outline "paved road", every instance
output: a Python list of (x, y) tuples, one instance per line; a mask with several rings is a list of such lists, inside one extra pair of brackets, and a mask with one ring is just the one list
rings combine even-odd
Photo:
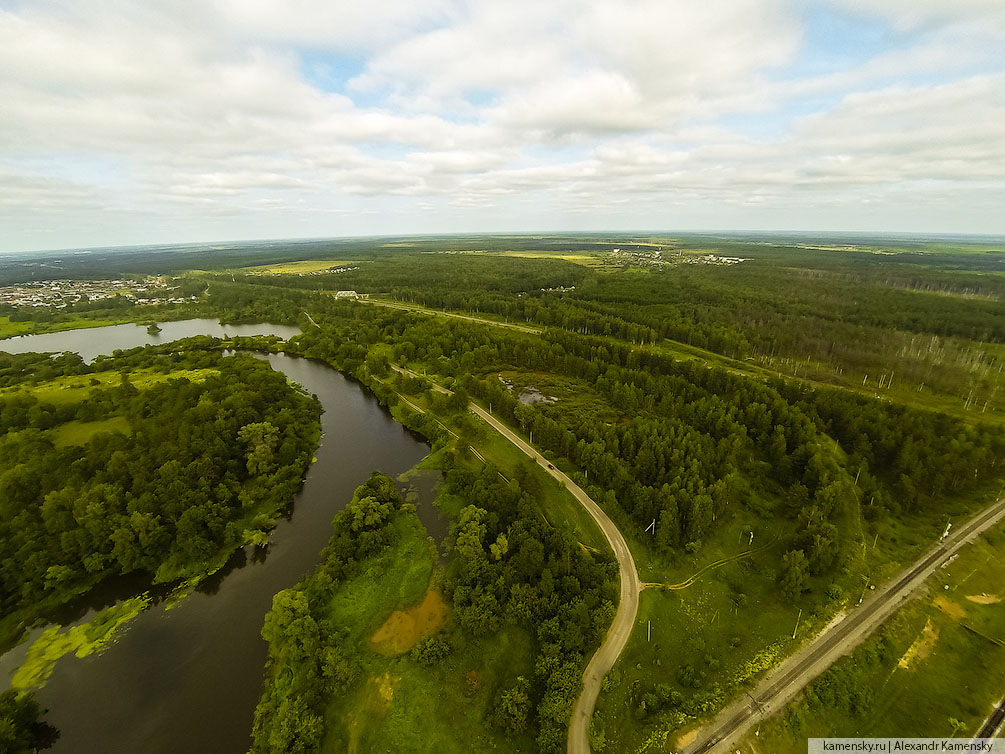
[(975, 516), (952, 536), (936, 544), (915, 564), (906, 569), (893, 583), (878, 590), (862, 605), (828, 628), (764, 679), (750, 696), (751, 701), (743, 700), (728, 707), (706, 728), (700, 732), (697, 740), (683, 750), (683, 754), (710, 754), (727, 751), (727, 746), (748, 730), (763, 714), (777, 711), (840, 656), (848, 652), (877, 628), (935, 571), (963, 546), (1005, 517), (1005, 498), (990, 508)]
[[(602, 680), (617, 660), (626, 645), (634, 626), (638, 608), (641, 586), (634, 560), (622, 534), (597, 503), (566, 475), (547, 461), (540, 453), (483, 408), (471, 402), (469, 409), (489, 424), (523, 452), (544, 468), (546, 472), (566, 487), (597, 523), (613, 551), (619, 565), (620, 579), (620, 601), (614, 620), (601, 646), (590, 660), (583, 677), (583, 689), (574, 706), (569, 725), (567, 754), (589, 754), (590, 749), (588, 732)], [(450, 394), (449, 390), (433, 383), (433, 388), (441, 393)], [(418, 376), (408, 370), (395, 366), (397, 372)]]
[(566, 487), (597, 523), (612, 549), (619, 564), (620, 580), (620, 600), (614, 620), (601, 646), (590, 660), (583, 677), (583, 689), (574, 706), (569, 725), (567, 748), (568, 754), (589, 754), (590, 749), (588, 732), (602, 680), (614, 665), (626, 645), (634, 626), (638, 608), (641, 586), (634, 560), (622, 534), (594, 500), (590, 497), (565, 474), (553, 466), (537, 451), (481, 407), (471, 403), (470, 409), (543, 467), (552, 476)]

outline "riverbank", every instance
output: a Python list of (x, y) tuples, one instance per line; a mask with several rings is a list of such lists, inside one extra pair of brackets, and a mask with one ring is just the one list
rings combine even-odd
[[(27, 480), (9, 491), (21, 514), (0, 520), (5, 543), (0, 549), (5, 613), (0, 640), (8, 646), (20, 632), (103, 581), (128, 574), (149, 574), (153, 584), (183, 582), (189, 590), (225, 565), (236, 550), (262, 538), (299, 489), (320, 437), (320, 406), (259, 361), (166, 344), (153, 349), (127, 351), (85, 367), (76, 361), (29, 354), (12, 357), (0, 399), (8, 425), (1, 440), (5, 453), (0, 472)], [(261, 438), (252, 437), (247, 427), (260, 428)], [(257, 452), (255, 468), (244, 456)], [(19, 569), (9, 568), (12, 558), (22, 561)], [(228, 406), (242, 409), (240, 418)]]
[[(360, 385), (317, 363), (273, 353), (262, 357), (308, 393), (318, 396), (323, 406), (321, 442), (300, 494), (272, 533), (268, 549), (241, 549), (170, 612), (157, 603), (130, 622), (102, 652), (79, 658), (71, 654), (58, 661), (47, 684), (38, 695), (40, 703), (51, 710), (47, 718), (63, 732), (54, 754), (93, 750), (99, 741), (103, 752), (174, 752), (196, 740), (213, 752), (246, 752), (254, 707), (259, 694), (265, 650), (259, 631), (274, 594), (291, 584), (316, 564), (332, 515), (375, 464), (397, 474), (414, 467), (430, 448), (401, 426)], [(92, 358), (105, 347), (132, 347), (197, 335), (278, 335), (287, 337), (300, 331), (292, 327), (220, 326), (216, 321), (168, 322), (157, 338), (147, 334), (145, 328), (129, 325), (103, 331), (83, 330), (40, 337), (62, 339), (53, 350), (82, 350)], [(77, 603), (73, 613), (62, 615), (61, 625), (79, 625), (144, 586), (130, 585), (103, 584)], [(4, 660), (27, 649), (24, 644), (0, 659)], [(187, 721), (182, 730), (176, 721)]]
[(189, 303), (181, 305), (153, 306), (140, 308), (108, 310), (104, 312), (86, 313), (66, 313), (53, 315), (51, 319), (43, 320), (12, 321), (9, 316), (0, 316), (0, 350), (3, 350), (3, 340), (17, 336), (55, 333), (83, 329), (89, 329), (141, 322), (145, 323), (156, 322), (178, 321), (206, 315), (208, 311), (207, 307)]

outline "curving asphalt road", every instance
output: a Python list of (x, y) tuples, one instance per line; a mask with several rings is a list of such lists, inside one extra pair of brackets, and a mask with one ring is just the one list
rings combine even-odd
[[(568, 731), (567, 754), (590, 754), (589, 729), (602, 680), (616, 662), (631, 635), (638, 609), (641, 586), (634, 560), (622, 534), (597, 503), (565, 474), (550, 463), (540, 453), (487, 411), (472, 402), (468, 408), (489, 424), (508, 440), (537, 463), (568, 490), (592, 517), (600, 528), (614, 553), (619, 566), (620, 580), (620, 600), (614, 620), (601, 646), (590, 660), (583, 677), (583, 690), (574, 705)], [(394, 371), (415, 376), (415, 372), (393, 365)], [(449, 390), (433, 383), (433, 389), (445, 394), (453, 394)]]
[(620, 600), (614, 620), (601, 646), (592, 657), (583, 675), (583, 689), (574, 706), (569, 724), (567, 747), (568, 754), (589, 754), (590, 749), (588, 732), (602, 680), (614, 665), (628, 641), (634, 625), (638, 609), (641, 586), (634, 560), (622, 534), (595, 501), (591, 498), (565, 474), (553, 466), (536, 450), (485, 410), (472, 403), (469, 408), (525, 453), (544, 467), (545, 471), (566, 487), (597, 523), (613, 551), (619, 565), (620, 579)]

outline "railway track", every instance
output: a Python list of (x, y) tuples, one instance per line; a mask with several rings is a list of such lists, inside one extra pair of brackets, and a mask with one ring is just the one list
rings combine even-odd
[[(1000, 499), (995, 505), (974, 517), (951, 537), (939, 543), (898, 578), (892, 585), (885, 587), (856, 611), (818, 636), (813, 642), (767, 677), (751, 696), (751, 701), (724, 711), (708, 733), (683, 750), (683, 754), (709, 754), (741, 732), (761, 713), (773, 705), (780, 705), (796, 694), (841, 654), (849, 650), (879, 626), (920, 583), (974, 537), (1005, 517), (1005, 503)], [(996, 712), (1005, 716), (1005, 705)]]

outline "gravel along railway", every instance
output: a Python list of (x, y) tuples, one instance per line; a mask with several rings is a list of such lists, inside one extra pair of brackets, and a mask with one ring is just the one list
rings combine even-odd
[(880, 589), (860, 607), (820, 634), (810, 643), (766, 677), (749, 698), (726, 708), (682, 754), (715, 754), (726, 751), (727, 745), (763, 715), (779, 709), (840, 656), (846, 653), (868, 636), (887, 618), (940, 566), (966, 544), (1005, 517), (1005, 500), (999, 500), (994, 506), (976, 515), (953, 535), (939, 542), (890, 585)]

